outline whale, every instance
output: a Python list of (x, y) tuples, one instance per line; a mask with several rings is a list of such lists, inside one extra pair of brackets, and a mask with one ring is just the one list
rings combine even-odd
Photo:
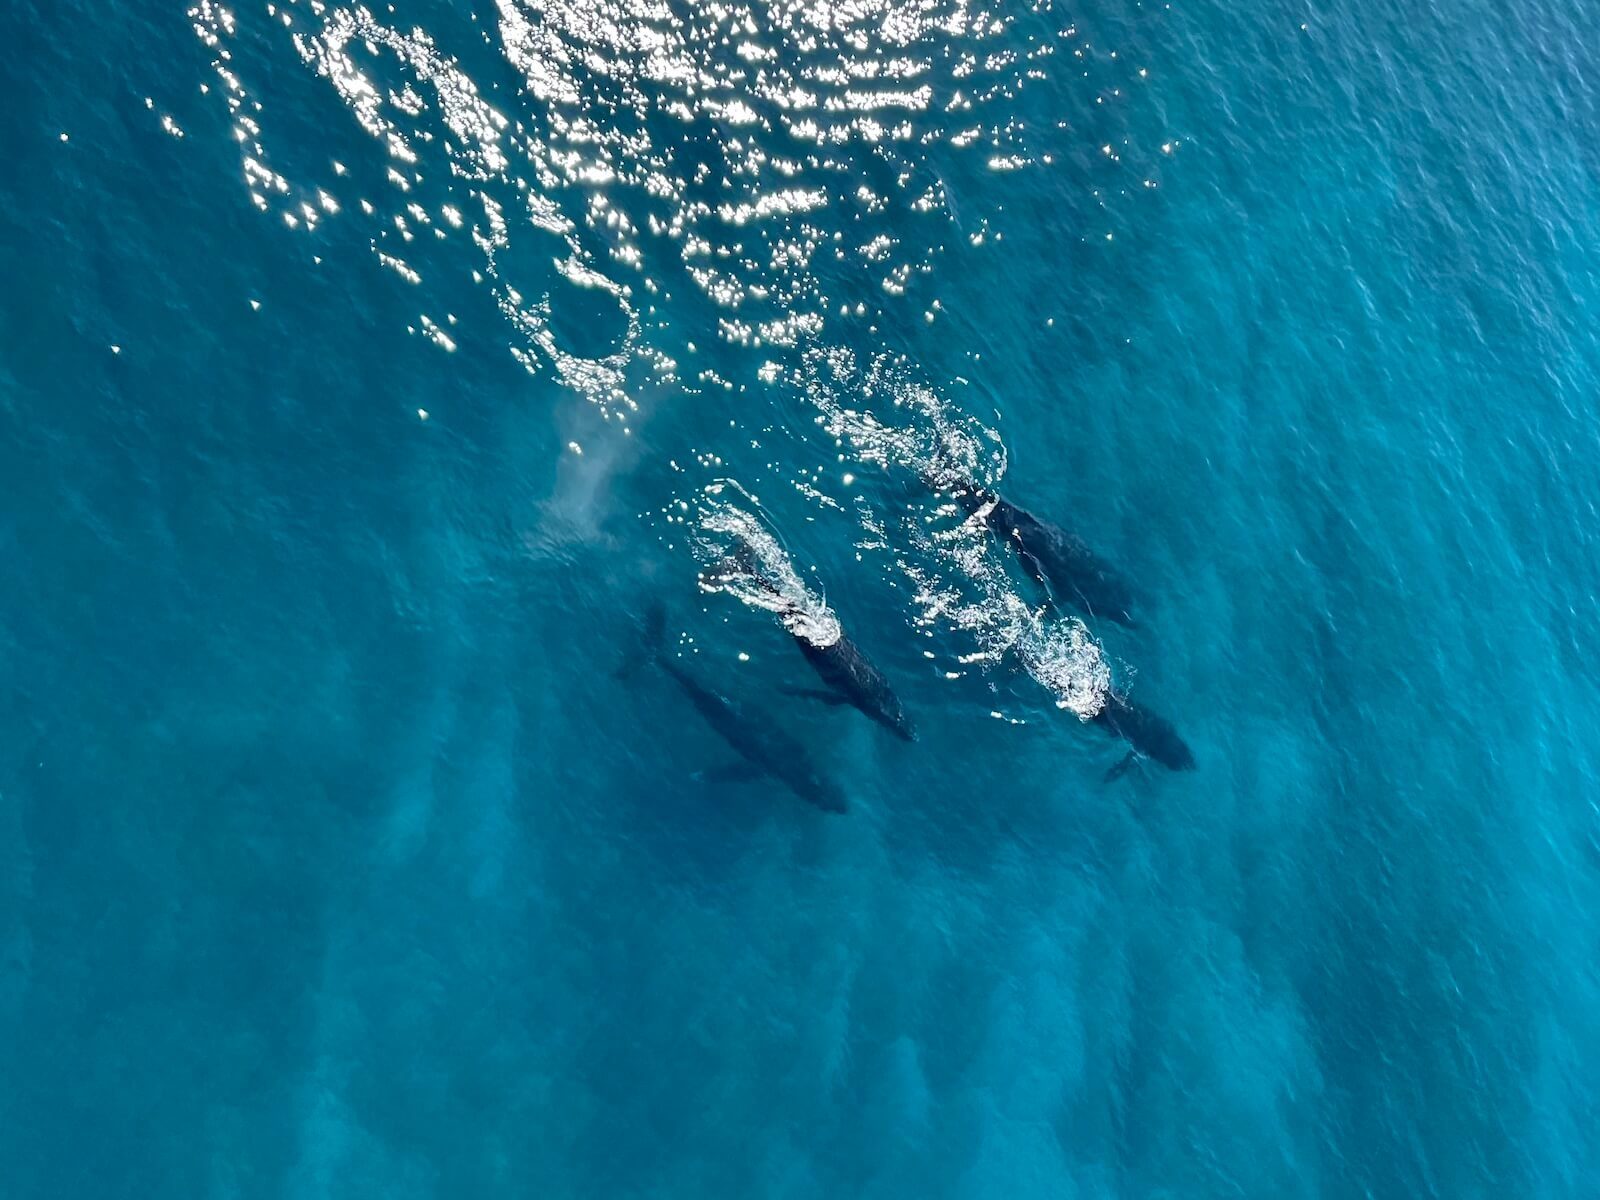
[(894, 691), (883, 674), (844, 633), (830, 645), (820, 646), (791, 629), (793, 640), (805, 659), (827, 686), (823, 689), (783, 688), (787, 694), (815, 699), (833, 706), (850, 705), (895, 735), (908, 742), (916, 740), (916, 731)]
[(1024, 568), (1055, 598), (1064, 599), (1091, 617), (1103, 617), (1128, 626), (1134, 625), (1135, 596), (1132, 586), (1078, 536), (1041, 519), (990, 489), (964, 480), (951, 488), (952, 498), (970, 515), (980, 517), (992, 532), (1013, 545)]
[(884, 673), (866, 656), (841, 627), (828, 632), (837, 634), (829, 640), (819, 639), (797, 609), (785, 601), (779, 588), (762, 570), (752, 549), (742, 541), (734, 552), (701, 578), (703, 588), (714, 589), (734, 574), (747, 578), (781, 606), (776, 609), (781, 623), (804, 658), (825, 685), (823, 689), (786, 687), (777, 689), (787, 695), (817, 700), (831, 706), (850, 705), (884, 728), (906, 741), (916, 741), (916, 730)]
[(665, 652), (665, 607), (653, 604), (647, 611), (639, 656), (626, 662), (617, 674), (625, 678), (643, 662), (653, 663), (672, 679), (701, 718), (735, 751), (741, 761), (733, 769), (713, 772), (715, 777), (730, 781), (772, 777), (804, 802), (827, 813), (842, 814), (848, 811), (848, 800), (839, 786), (816, 767), (804, 745), (770, 720), (729, 700), (699, 680)]
[(1106, 693), (1104, 706), (1089, 720), (1111, 735), (1127, 742), (1132, 748), (1131, 754), (1106, 773), (1108, 782), (1119, 776), (1131, 766), (1134, 757), (1149, 758), (1173, 771), (1192, 770), (1197, 765), (1192, 751), (1169, 721), (1114, 691)]

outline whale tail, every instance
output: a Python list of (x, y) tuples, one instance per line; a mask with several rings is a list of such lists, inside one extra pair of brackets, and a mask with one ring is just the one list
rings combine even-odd
[(619, 664), (612, 673), (614, 679), (623, 680), (630, 678), (643, 666), (653, 662), (661, 655), (665, 644), (666, 624), (666, 611), (663, 603), (655, 599), (646, 609), (642, 625), (634, 634), (631, 645), (626, 649)]

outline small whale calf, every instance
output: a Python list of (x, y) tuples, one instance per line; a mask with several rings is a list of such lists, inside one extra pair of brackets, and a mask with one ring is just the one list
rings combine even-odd
[[(778, 780), (803, 801), (826, 812), (843, 814), (849, 807), (841, 788), (816, 768), (803, 744), (774, 724), (741, 708), (703, 684), (665, 653), (665, 610), (658, 604), (647, 612), (643, 646), (643, 659), (654, 663), (672, 678), (701, 717), (740, 756), (746, 769), (737, 774), (748, 776), (768, 775)], [(637, 662), (624, 665), (624, 673), (630, 672)]]
[(1040, 583), (1092, 617), (1104, 617), (1125, 625), (1133, 625), (1134, 592), (1131, 586), (1078, 536), (1039, 518), (1001, 497), (998, 493), (965, 479), (951, 487), (953, 499), (970, 514), (980, 517), (996, 535), (1012, 543), (1025, 569)]

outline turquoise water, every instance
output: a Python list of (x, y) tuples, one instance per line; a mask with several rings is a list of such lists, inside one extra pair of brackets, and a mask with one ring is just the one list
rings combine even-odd
[[(0, 1157), (5, 1196), (591, 1196), (1580, 1197), (1600, 1192), (1600, 836), (1595, 739), (1600, 250), (1600, 64), (1585, 12), (1554, 5), (1051, 6), (536, 3), (118, 5), (21, 1), (0, 13), (7, 99), (0, 125)], [(1011, 547), (931, 484), (944, 469), (1076, 534), (1135, 589), (1131, 628), (1046, 598)], [(736, 752), (649, 656), (640, 626), (659, 602), (672, 666), (734, 705), (767, 746), (792, 742), (849, 802), (830, 815), (772, 779), (735, 779)], [(821, 685), (793, 642), (843, 630), (890, 682), (919, 736), (905, 743), (854, 710), (786, 693)], [(1196, 768), (1136, 760), (1094, 720), (1108, 689), (1173, 724)], [(716, 587), (716, 572), (741, 545), (760, 572)]]

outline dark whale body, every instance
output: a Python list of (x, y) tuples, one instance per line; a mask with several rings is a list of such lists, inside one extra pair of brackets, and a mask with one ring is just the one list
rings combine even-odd
[(652, 609), (647, 618), (646, 653), (674, 681), (707, 724), (723, 738), (753, 772), (773, 776), (806, 803), (829, 813), (845, 813), (848, 807), (843, 791), (816, 768), (804, 746), (783, 729), (742, 709), (706, 686), (664, 653), (663, 641), (665, 617), (661, 609)]
[[(787, 611), (782, 613), (784, 627), (803, 656), (826, 686), (824, 690), (806, 689), (785, 689), (791, 694), (807, 696), (834, 705), (847, 703), (906, 741), (915, 740), (915, 731), (888, 679), (841, 629), (839, 639), (823, 646), (809, 638), (788, 619), (795, 614)], [(779, 596), (778, 587), (763, 573), (750, 547), (742, 543), (720, 568), (707, 574), (706, 579), (712, 582), (733, 572), (749, 577), (770, 595)]]
[(1036, 580), (1092, 617), (1105, 617), (1126, 625), (1133, 625), (1134, 592), (1131, 586), (1078, 536), (1037, 517), (986, 488), (969, 483), (955, 490), (954, 499), (971, 515), (981, 515), (987, 526), (997, 535), (1013, 543), (1025, 568)]
[[(1191, 770), (1197, 765), (1193, 753), (1169, 721), (1113, 692), (1109, 692), (1103, 707), (1091, 720), (1112, 735), (1129, 743), (1138, 755), (1150, 758), (1172, 770)], [(1120, 775), (1123, 763), (1112, 769)]]
[(842, 631), (838, 640), (827, 646), (819, 646), (800, 633), (791, 630), (791, 636), (802, 654), (827, 686), (827, 691), (818, 698), (851, 704), (870, 718), (905, 740), (915, 741), (915, 731), (886, 677)]

